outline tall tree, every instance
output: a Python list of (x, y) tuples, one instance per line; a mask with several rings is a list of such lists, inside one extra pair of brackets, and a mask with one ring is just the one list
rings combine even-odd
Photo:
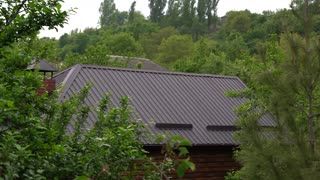
[(134, 2), (132, 3), (129, 11), (129, 15), (128, 22), (131, 23), (134, 21), (135, 11), (136, 1), (132, 1)]
[(107, 27), (114, 26), (116, 24), (117, 20), (117, 15), (118, 9), (117, 11), (116, 6), (113, 0), (103, 0), (105, 1), (101, 2), (99, 10), (100, 14), (99, 23), (101, 27)]
[(206, 5), (207, 5), (206, 2), (208, 0), (198, 0), (197, 9), (197, 11), (198, 19), (200, 23), (204, 23), (206, 19), (206, 8), (207, 10)]
[(183, 25), (189, 28), (192, 24), (191, 8), (191, 0), (183, 0), (182, 3), (182, 11), (181, 20)]
[[(290, 32), (282, 35), (280, 40), (283, 52), (283, 56), (270, 61), (274, 57), (280, 57), (272, 52), (277, 44), (268, 47), (265, 55), (266, 59), (262, 62), (266, 72), (262, 74), (259, 81), (255, 81), (254, 88), (258, 89), (253, 97), (259, 97), (239, 109), (238, 111), (242, 118), (240, 122), (241, 131), (236, 135), (241, 144), (237, 156), (238, 160), (243, 163), (243, 167), (238, 174), (241, 179), (319, 179), (319, 147), (317, 144), (320, 138), (319, 134), (320, 116), (319, 118), (320, 96), (320, 55), (319, 34), (315, 34), (312, 30), (313, 19), (315, 12), (319, 10), (319, 1), (301, 0), (294, 0), (291, 4), (292, 10), (303, 24), (304, 30), (303, 34)], [(274, 120), (273, 127), (267, 129), (262, 127), (263, 121), (263, 117), (268, 116), (268, 113), (272, 113)]]
[[(315, 121), (319, 121), (319, 117), (320, 113), (316, 107), (317, 106), (317, 102), (316, 98), (318, 93), (317, 90), (320, 85), (320, 62), (319, 64), (320, 56), (319, 50), (320, 46), (317, 42), (312, 42), (312, 38), (311, 36), (314, 17), (315, 13), (319, 13), (320, 0), (296, 0), (291, 2), (291, 7), (295, 15), (303, 19), (304, 29), (304, 47), (301, 48), (304, 52), (301, 57), (299, 57), (300, 53), (293, 43), (296, 42), (292, 41), (291, 47), (293, 59), (291, 60), (296, 61), (296, 58), (300, 58), (303, 61), (301, 63), (302, 67), (295, 67), (296, 73), (302, 74), (301, 81), (301, 85), (304, 90), (305, 97), (307, 100), (305, 114), (307, 117), (307, 121), (309, 132), (309, 142), (311, 150), (313, 155), (315, 155), (316, 149), (316, 129), (317, 129)], [(297, 64), (300, 62), (295, 62), (293, 63)]]
[[(208, 29), (210, 30), (214, 30), (214, 31), (216, 30), (217, 20), (217, 16), (218, 4), (220, 0), (207, 0), (207, 7), (206, 5), (207, 9), (206, 13), (207, 15), (207, 21)], [(212, 26), (213, 24), (213, 28)]]
[(181, 8), (182, 4), (181, 5), (181, 0), (169, 0), (168, 3), (168, 7), (166, 13), (166, 25), (170, 26), (174, 26), (176, 28), (181, 24), (180, 21), (181, 12)]
[(164, 10), (167, 4), (167, 0), (149, 0), (150, 16), (150, 20), (155, 23), (160, 23), (162, 18), (164, 14)]

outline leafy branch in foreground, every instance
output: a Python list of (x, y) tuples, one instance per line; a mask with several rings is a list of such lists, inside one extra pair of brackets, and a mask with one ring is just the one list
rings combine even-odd
[(53, 29), (57, 26), (63, 26), (67, 19), (67, 11), (63, 11), (61, 8), (61, 4), (64, 0), (21, 0), (17, 1), (7, 0), (3, 0), (0, 3), (1, 12), (0, 10), (0, 47), (8, 45), (22, 38), (27, 37), (34, 35), (45, 26), (49, 27), (49, 29)]

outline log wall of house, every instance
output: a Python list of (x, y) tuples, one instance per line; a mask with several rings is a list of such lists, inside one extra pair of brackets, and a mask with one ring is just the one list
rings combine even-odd
[[(190, 153), (190, 158), (192, 162), (196, 164), (196, 170), (193, 172), (187, 172), (185, 176), (179, 179), (192, 180), (223, 180), (227, 172), (239, 169), (239, 164), (234, 160), (233, 155), (234, 146), (230, 146), (222, 147), (224, 146), (208, 147), (204, 146), (202, 147), (198, 147), (188, 148)], [(157, 160), (162, 160), (163, 156), (161, 153), (161, 147), (146, 147), (146, 150), (150, 152), (150, 156)], [(173, 179), (177, 179), (176, 177)]]
[(37, 90), (37, 95), (40, 96), (45, 93), (51, 94), (56, 88), (56, 81), (53, 79), (44, 79), (42, 83), (42, 87)]

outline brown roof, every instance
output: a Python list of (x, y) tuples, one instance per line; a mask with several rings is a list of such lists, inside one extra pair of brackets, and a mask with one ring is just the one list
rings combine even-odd
[[(237, 118), (233, 110), (247, 100), (240, 98), (230, 98), (225, 96), (226, 92), (232, 90), (241, 90), (246, 88), (245, 84), (237, 77), (182, 73), (153, 71), (129, 69), (104, 67), (88, 65), (76, 65), (63, 72), (56, 74), (54, 78), (59, 80), (59, 84), (64, 83), (60, 100), (68, 98), (81, 89), (89, 82), (94, 86), (90, 91), (90, 95), (87, 99), (87, 105), (96, 107), (100, 100), (106, 92), (111, 92), (112, 96), (111, 101), (114, 105), (118, 104), (118, 99), (126, 95), (130, 97), (132, 105), (137, 114), (137, 118), (141, 119), (148, 127), (151, 132), (156, 134), (163, 133), (167, 131), (172, 134), (178, 134), (188, 139), (195, 145), (237, 145), (236, 141), (232, 138), (232, 134), (236, 129), (234, 125)], [(90, 112), (87, 127), (92, 126), (96, 120), (96, 116), (95, 112)], [(266, 126), (272, 126), (271, 117), (267, 116), (261, 120), (261, 125)], [(147, 145), (152, 145), (151, 140), (146, 137), (142, 137), (142, 141)], [(67, 130), (70, 132), (74, 131), (71, 125)]]

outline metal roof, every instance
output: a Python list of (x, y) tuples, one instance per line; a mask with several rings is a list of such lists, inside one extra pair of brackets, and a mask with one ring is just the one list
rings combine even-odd
[[(236, 128), (234, 128), (237, 117), (233, 110), (247, 100), (243, 98), (230, 98), (225, 96), (226, 92), (231, 90), (236, 91), (246, 88), (245, 84), (237, 77), (211, 75), (153, 71), (130, 69), (105, 67), (88, 65), (76, 65), (56, 75), (53, 78), (59, 80), (59, 84), (64, 84), (60, 100), (68, 98), (76, 92), (80, 91), (89, 81), (93, 86), (90, 90), (90, 94), (86, 101), (87, 105), (95, 108), (104, 94), (108, 92), (112, 94), (111, 99), (111, 103), (115, 105), (119, 104), (118, 99), (124, 96), (129, 96), (137, 118), (141, 119), (152, 133), (156, 134), (168, 132), (174, 135), (180, 135), (188, 139), (195, 145), (235, 145), (238, 143), (231, 137)], [(96, 116), (95, 112), (90, 112), (86, 127), (90, 127), (96, 122)], [(264, 117), (261, 121), (261, 125), (266, 126), (272, 126), (271, 117)], [(151, 145), (152, 143), (148, 135), (141, 138), (145, 145)], [(73, 127), (69, 125), (68, 130), (70, 134), (73, 130)]]
[(57, 70), (46, 61), (42, 59), (42, 60), (39, 61), (33, 60), (29, 66), (26, 68), (29, 70), (39, 70), (39, 72), (56, 72)]

